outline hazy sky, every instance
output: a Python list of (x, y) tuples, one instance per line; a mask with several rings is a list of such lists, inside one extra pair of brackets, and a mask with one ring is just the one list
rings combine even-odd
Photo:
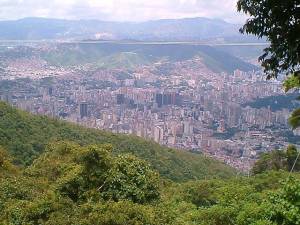
[(242, 23), (246, 18), (236, 12), (236, 4), (237, 0), (0, 0), (0, 20), (15, 19), (27, 17), (46, 17), (53, 18), (76, 19), (94, 19), (120, 21), (141, 21), (157, 19), (170, 18), (201, 17), (220, 18), (229, 22)]

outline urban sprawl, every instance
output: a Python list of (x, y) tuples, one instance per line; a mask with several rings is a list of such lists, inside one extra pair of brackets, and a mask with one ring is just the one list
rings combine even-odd
[(134, 69), (113, 69), (95, 68), (91, 65), (71, 67), (60, 67), (50, 66), (43, 62), (23, 59), (10, 62), (1, 72), (1, 99), (29, 112), (55, 117), (89, 127), (120, 133), (142, 137), (170, 147), (202, 153), (220, 160), (244, 171), (248, 171), (251, 166), (260, 153), (283, 147), (289, 143), (283, 134), (290, 131), (287, 121), (290, 111), (286, 109), (273, 111), (267, 106), (263, 108), (253, 108), (246, 104), (258, 98), (278, 95), (283, 92), (279, 81), (265, 81), (265, 77), (259, 72), (245, 72), (237, 70), (232, 74), (213, 72), (206, 67), (200, 58), (195, 58), (190, 60), (179, 62), (162, 61), (146, 66), (138, 66)]

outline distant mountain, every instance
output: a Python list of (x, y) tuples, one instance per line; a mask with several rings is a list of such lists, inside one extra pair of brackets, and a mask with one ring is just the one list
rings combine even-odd
[(52, 39), (75, 40), (91, 39), (114, 40), (163, 41), (199, 41), (211, 39), (219, 41), (235, 41), (240, 42), (244, 40), (248, 42), (258, 40), (255, 38), (242, 36), (238, 31), (240, 25), (232, 24), (226, 22), (218, 19), (196, 18), (184, 19), (176, 19), (160, 20), (137, 23), (129, 22), (112, 22), (93, 20), (64, 20), (56, 19), (34, 18), (26, 18), (21, 20), (11, 21), (0, 21), (0, 40), (35, 40)]

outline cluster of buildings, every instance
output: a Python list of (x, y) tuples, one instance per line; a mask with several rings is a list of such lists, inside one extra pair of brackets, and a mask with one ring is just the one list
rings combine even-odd
[(54, 75), (49, 78), (30, 79), (30, 81), (18, 80), (19, 75), (14, 78), (16, 82), (9, 87), (0, 89), (0, 98), (20, 108), (34, 113), (56, 117), (90, 127), (107, 130), (113, 132), (139, 136), (170, 147), (187, 150), (198, 151), (223, 161), (228, 164), (245, 171), (249, 170), (260, 153), (283, 147), (288, 144), (288, 139), (284, 134), (291, 131), (287, 123), (290, 110), (282, 109), (275, 111), (269, 106), (262, 108), (251, 108), (249, 103), (261, 98), (283, 94), (280, 81), (266, 81), (263, 75), (259, 72), (244, 72), (237, 70), (232, 74), (214, 72), (208, 69), (200, 59), (194, 59), (175, 63), (161, 62), (148, 66), (139, 66), (135, 70), (119, 69), (98, 69), (91, 71), (87, 68), (82, 68), (70, 71), (51, 68)]

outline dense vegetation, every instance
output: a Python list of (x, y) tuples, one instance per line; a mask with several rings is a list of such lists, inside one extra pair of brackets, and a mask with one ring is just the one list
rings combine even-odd
[(263, 153), (260, 158), (255, 164), (252, 170), (254, 174), (258, 174), (261, 173), (271, 170), (277, 171), (281, 170), (290, 171), (295, 171), (300, 172), (300, 160), (298, 160), (298, 153), (297, 148), (293, 145), (289, 145), (286, 150), (275, 150), (268, 153)]
[(78, 225), (135, 225), (139, 224), (156, 225), (180, 225), (184, 224), (189, 225), (195, 224), (206, 225), (283, 225), (300, 224), (300, 183), (299, 174), (289, 174), (283, 171), (277, 172), (268, 172), (248, 178), (238, 177), (227, 180), (215, 179), (192, 181), (185, 183), (174, 183), (159, 177), (159, 175), (148, 163), (129, 154), (123, 154), (116, 156), (112, 154), (110, 145), (92, 145), (83, 147), (77, 144), (63, 141), (49, 144), (45, 152), (30, 166), (24, 169), (17, 168), (13, 165), (9, 156), (3, 149), (0, 153), (0, 224), (29, 225), (41, 224), (54, 225)]
[(14, 158), (14, 162), (20, 165), (30, 165), (34, 159), (44, 152), (45, 148), (49, 143), (62, 140), (67, 141), (72, 141), (80, 145), (103, 144), (112, 144), (114, 154), (126, 153), (130, 153), (148, 162), (164, 177), (177, 181), (182, 181), (194, 179), (201, 179), (207, 177), (229, 177), (235, 175), (235, 170), (221, 163), (206, 157), (202, 155), (185, 152), (163, 147), (153, 142), (147, 141), (134, 136), (118, 135), (98, 130), (84, 128), (79, 126), (53, 119), (50, 119), (44, 116), (34, 116), (14, 108), (5, 103), (0, 102), (0, 146), (3, 146)]

